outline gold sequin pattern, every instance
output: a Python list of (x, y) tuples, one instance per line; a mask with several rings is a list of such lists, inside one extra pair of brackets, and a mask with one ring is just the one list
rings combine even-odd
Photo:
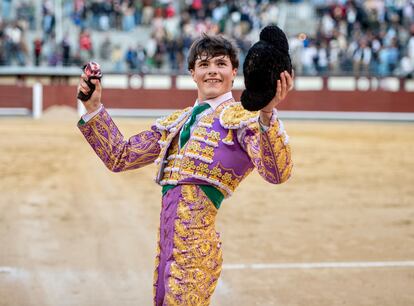
[(199, 122), (200, 127), (201, 126), (208, 127), (212, 127), (213, 121), (214, 123), (214, 117), (215, 115), (216, 114), (213, 113), (203, 116)]
[(214, 154), (214, 147), (212, 147), (206, 144), (202, 147), (201, 143), (195, 139), (191, 139), (185, 149), (185, 154), (194, 158), (202, 160), (209, 163), (213, 162)]
[(258, 112), (252, 112), (245, 110), (240, 102), (235, 102), (224, 109), (220, 116), (220, 120), (224, 128), (236, 129), (245, 126), (254, 121), (257, 121)]
[(230, 145), (234, 144), (233, 137), (233, 130), (231, 129), (229, 129), (229, 131), (227, 135), (223, 140), (223, 144), (224, 143), (228, 145)]
[(178, 124), (181, 120), (180, 120), (183, 116), (188, 115), (189, 111), (190, 111), (191, 107), (188, 107), (182, 110), (177, 110), (172, 113), (166, 117), (157, 120), (156, 122), (157, 126), (161, 129), (168, 129), (173, 127)]
[(225, 195), (229, 192), (233, 192), (245, 176), (239, 176), (234, 173), (231, 169), (226, 169), (219, 163), (209, 170), (209, 164), (201, 161), (197, 164), (195, 162), (191, 157), (185, 156), (180, 160), (176, 160), (174, 164), (175, 169), (180, 169), (180, 174), (178, 171), (174, 172), (170, 170), (164, 172), (164, 175), (162, 181), (177, 180), (183, 179), (187, 177), (194, 177), (205, 178), (209, 182), (220, 189)]
[(190, 185), (184, 185), (182, 188), (182, 199), (179, 201), (177, 209), (177, 218), (174, 225), (174, 248), (173, 253), (174, 261), (170, 268), (170, 276), (168, 280), (168, 289), (166, 293), (165, 300), (167, 305), (184, 305), (189, 306), (196, 305), (200, 306), (205, 305), (209, 305), (211, 296), (214, 291), (221, 272), (222, 258), (221, 244), (218, 233), (215, 230), (215, 218), (217, 211), (213, 204), (198, 186)]
[(159, 226), (157, 233), (157, 242), (156, 253), (155, 264), (155, 268), (153, 278), (153, 295), (155, 298), (157, 288), (156, 283), (157, 285), (158, 275), (158, 267), (160, 263), (160, 228)]
[(216, 131), (212, 130), (208, 133), (206, 127), (201, 126), (197, 126), (194, 130), (192, 136), (192, 137), (202, 141), (210, 145), (217, 146), (218, 146), (220, 139), (220, 133)]

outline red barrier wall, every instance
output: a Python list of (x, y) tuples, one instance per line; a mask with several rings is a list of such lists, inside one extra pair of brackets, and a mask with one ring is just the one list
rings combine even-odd
[(0, 107), (15, 108), (23, 108), (32, 109), (32, 88), (30, 87), (10, 85), (0, 85)]
[[(414, 93), (403, 91), (394, 92), (378, 90), (374, 91), (331, 91), (324, 89), (319, 91), (292, 91), (285, 102), (280, 105), (280, 110), (311, 111), (344, 111), (367, 112), (414, 112)], [(166, 90), (138, 89), (104, 89), (102, 100), (106, 107), (113, 108), (174, 109), (181, 108), (192, 105), (196, 97), (196, 90), (179, 90), (174, 88)], [(60, 85), (44, 85), (43, 90), (43, 108), (46, 109), (53, 105), (67, 105), (76, 108), (76, 86)], [(0, 89), (0, 107), (17, 107), (32, 108), (32, 87), (2, 85)], [(234, 93), (236, 99), (240, 98), (241, 91), (237, 89)]]
[(345, 111), (368, 112), (414, 112), (414, 94), (409, 92), (401, 91), (396, 92), (382, 91), (368, 91), (364, 92), (358, 91), (336, 91), (323, 90), (319, 91), (293, 91), (289, 96), (286, 102), (282, 103), (280, 109), (285, 110), (318, 111)]

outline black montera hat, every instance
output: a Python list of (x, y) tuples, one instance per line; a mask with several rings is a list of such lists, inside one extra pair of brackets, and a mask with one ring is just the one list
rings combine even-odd
[(278, 27), (274, 25), (264, 27), (260, 34), (260, 40), (251, 47), (246, 57), (243, 65), (243, 69), (245, 88), (241, 96), (241, 101), (244, 108), (250, 111), (256, 111), (262, 109), (272, 100), (276, 93), (276, 86), (282, 72), (286, 70), (291, 74), (292, 70), (291, 60), (289, 54), (289, 47), (287, 38), (284, 32)]

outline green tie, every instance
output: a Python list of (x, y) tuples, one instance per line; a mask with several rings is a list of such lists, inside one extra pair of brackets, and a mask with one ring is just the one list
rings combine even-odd
[(195, 106), (192, 111), (191, 117), (189, 121), (185, 124), (181, 132), (180, 139), (180, 148), (182, 148), (188, 140), (190, 136), (191, 127), (194, 123), (198, 114), (199, 114), (210, 107), (211, 106), (207, 103), (204, 104)]
[[(191, 127), (194, 123), (198, 114), (199, 114), (211, 106), (207, 103), (202, 105), (198, 105), (193, 108), (192, 113), (190, 119), (184, 126), (181, 132), (180, 139), (180, 149), (184, 146), (190, 137)], [(224, 195), (215, 187), (211, 185), (199, 185), (203, 191), (212, 202), (218, 210), (224, 198)], [(162, 189), (163, 196), (169, 190), (177, 186), (175, 185), (164, 185)]]

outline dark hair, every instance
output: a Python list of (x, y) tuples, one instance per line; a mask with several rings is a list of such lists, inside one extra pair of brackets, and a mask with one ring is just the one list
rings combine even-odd
[(238, 55), (238, 50), (235, 44), (230, 40), (226, 38), (221, 35), (210, 35), (203, 33), (199, 38), (195, 40), (191, 46), (188, 57), (187, 61), (188, 65), (188, 70), (194, 69), (196, 60), (202, 57), (206, 57), (206, 59), (210, 59), (217, 56), (229, 56), (231, 63), (233, 68), (238, 68), (239, 64)]

